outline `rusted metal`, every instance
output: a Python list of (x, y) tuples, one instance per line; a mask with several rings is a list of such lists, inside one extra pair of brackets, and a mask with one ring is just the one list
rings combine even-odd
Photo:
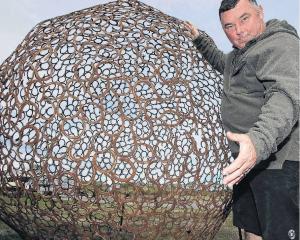
[(231, 194), (222, 184), (221, 171), (230, 159), (230, 155), (219, 115), (222, 76), (211, 67), (194, 48), (191, 40), (185, 31), (182, 21), (138, 1), (125, 0), (99, 5), (42, 22), (31, 31), (13, 53), (0, 67), (1, 84), (0, 139), (0, 218), (28, 239), (212, 239), (227, 215)]

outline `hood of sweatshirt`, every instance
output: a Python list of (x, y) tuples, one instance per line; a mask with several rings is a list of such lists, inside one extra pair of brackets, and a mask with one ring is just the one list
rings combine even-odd
[(276, 33), (281, 32), (285, 32), (295, 36), (295, 37), (299, 38), (298, 34), (296, 29), (286, 21), (284, 20), (273, 19), (266, 22), (266, 28), (264, 32), (257, 37), (249, 41), (243, 49), (237, 49), (235, 46), (234, 49), (238, 51), (244, 52), (251, 46), (256, 42), (264, 39), (271, 36)]
[(269, 20), (266, 24), (266, 29), (259, 37), (258, 35), (258, 39), (262, 39), (269, 36), (279, 32), (285, 32), (293, 35), (297, 37), (298, 37), (297, 30), (286, 21), (285, 20), (281, 21), (276, 19), (271, 19), (273, 20)]

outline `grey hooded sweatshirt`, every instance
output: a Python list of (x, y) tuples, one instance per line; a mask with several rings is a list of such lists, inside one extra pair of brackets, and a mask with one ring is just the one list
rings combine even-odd
[[(235, 133), (243, 133), (248, 135), (251, 139), (255, 146), (257, 155), (257, 168), (281, 169), (285, 160), (299, 161), (299, 127), (298, 123), (299, 113), (299, 38), (295, 29), (285, 21), (281, 21), (274, 19), (266, 22), (266, 29), (261, 35), (247, 43), (243, 49), (234, 48), (228, 55), (219, 50), (210, 38), (205, 34), (201, 34), (198, 38), (194, 40), (194, 44), (208, 62), (223, 75), (223, 92), (221, 108), (221, 113), (225, 130), (229, 130)], [(238, 144), (234, 142), (229, 143), (233, 154), (238, 154), (239, 148)]]

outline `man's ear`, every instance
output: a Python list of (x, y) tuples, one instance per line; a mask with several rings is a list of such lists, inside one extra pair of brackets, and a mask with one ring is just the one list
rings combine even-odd
[(260, 4), (258, 7), (258, 13), (261, 19), (263, 20), (264, 18), (264, 10), (262, 6)]

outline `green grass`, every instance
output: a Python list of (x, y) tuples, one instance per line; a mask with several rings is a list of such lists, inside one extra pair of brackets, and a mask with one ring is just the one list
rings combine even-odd
[(0, 222), (0, 240), (20, 240), (23, 238), (20, 238), (18, 234), (13, 230), (1, 221)]
[(215, 240), (238, 240), (238, 229), (232, 225), (232, 215), (231, 213), (223, 224), (216, 237), (215, 236)]
[[(230, 214), (229, 216), (222, 226), (220, 230), (215, 238), (215, 240), (238, 240), (238, 233), (237, 228), (233, 227), (232, 224), (232, 215)], [(22, 238), (13, 230), (7, 226), (7, 225), (0, 221), (0, 240), (22, 240)]]
[[(6, 215), (12, 216), (23, 208), (28, 210), (26, 212), (22, 212), (24, 217), (31, 222), (34, 214), (30, 210), (37, 210), (44, 213), (34, 220), (35, 225), (31, 225), (33, 232), (39, 226), (44, 226), (48, 228), (52, 227), (54, 223), (53, 219), (47, 217), (49, 212), (49, 216), (55, 215), (64, 221), (68, 222), (72, 214), (78, 216), (82, 216), (78, 219), (78, 231), (85, 226), (86, 217), (85, 213), (89, 210), (90, 218), (100, 222), (104, 219), (110, 219), (113, 227), (115, 223), (120, 222), (120, 217), (116, 212), (102, 211), (103, 208), (108, 210), (116, 208), (117, 203), (110, 195), (101, 198), (101, 209), (96, 205), (87, 202), (81, 205), (82, 209), (78, 208), (72, 210), (63, 206), (72, 206), (78, 204), (75, 200), (62, 198), (59, 196), (45, 196), (35, 192), (26, 192), (19, 196), (0, 195), (0, 203), (4, 206), (8, 205)], [(180, 224), (181, 220), (186, 222), (186, 212), (193, 213), (192, 215), (201, 218), (202, 214), (207, 214), (207, 212), (201, 212), (203, 208), (196, 208), (192, 203), (201, 200), (207, 204), (216, 193), (207, 191), (199, 193), (188, 189), (183, 190), (175, 196), (178, 201), (186, 203), (186, 207), (182, 208), (182, 204), (175, 207), (167, 201), (163, 204), (156, 205), (156, 198), (159, 204), (162, 199), (166, 199), (173, 194), (172, 186), (162, 189), (157, 189), (151, 186), (145, 186), (146, 189), (141, 188), (139, 194), (130, 194), (135, 192), (132, 186), (124, 184), (115, 193), (121, 198), (127, 199), (126, 207), (122, 208), (122, 212), (125, 216), (133, 214), (138, 210), (142, 211), (142, 215), (148, 216), (152, 220), (146, 219), (151, 222), (152, 227), (156, 229), (160, 222), (160, 216), (172, 211), (176, 220), (176, 224)], [(237, 232), (231, 225), (231, 214), (215, 238), (217, 240), (236, 240), (235, 236)], [(2, 223), (0, 226), (0, 239), (20, 239), (16, 233)], [(143, 224), (144, 218), (137, 216), (134, 220), (134, 224), (137, 228)], [(167, 229), (167, 224), (162, 231), (160, 240), (167, 240), (164, 234), (170, 233)], [(90, 192), (94, 193), (94, 189), (90, 189), (88, 186), (80, 190), (89, 196)], [(155, 215), (151, 214), (155, 206)], [(149, 199), (149, 201), (144, 202), (145, 199)], [(153, 230), (150, 226), (149, 230)], [(228, 193), (224, 192), (225, 196)]]

